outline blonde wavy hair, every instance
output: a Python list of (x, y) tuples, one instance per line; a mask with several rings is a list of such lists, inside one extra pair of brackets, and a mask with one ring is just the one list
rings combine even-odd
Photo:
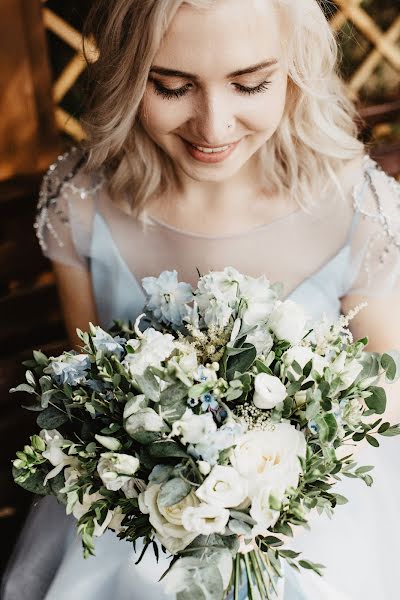
[[(130, 199), (132, 213), (139, 217), (150, 198), (171, 191), (178, 183), (173, 161), (145, 132), (139, 120), (140, 107), (152, 62), (160, 46), (164, 34), (180, 6), (186, 4), (198, 8), (210, 8), (216, 0), (101, 0), (96, 2), (87, 22), (86, 30), (94, 35), (99, 49), (99, 59), (90, 67), (89, 74), (93, 85), (89, 110), (82, 120), (89, 136), (86, 145), (88, 153), (87, 169), (91, 171), (102, 168), (106, 170), (112, 197), (117, 198), (126, 193)], [(300, 206), (306, 209), (321, 192), (321, 182), (333, 181), (340, 186), (335, 176), (345, 162), (361, 154), (363, 145), (358, 141), (354, 106), (346, 97), (344, 85), (336, 72), (338, 53), (337, 43), (317, 0), (271, 0), (277, 3), (288, 31), (284, 41), (288, 67), (288, 91), (284, 114), (276, 133), (259, 149), (265, 187), (294, 197)]]

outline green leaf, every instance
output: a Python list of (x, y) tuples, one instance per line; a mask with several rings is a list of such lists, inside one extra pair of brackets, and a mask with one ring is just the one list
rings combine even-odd
[(228, 358), (226, 374), (228, 380), (233, 379), (236, 371), (243, 373), (249, 370), (253, 364), (256, 358), (257, 354), (256, 348), (252, 344), (246, 343), (240, 348), (240, 352)]
[(26, 392), (30, 394), (34, 394), (36, 393), (34, 388), (27, 384), (24, 383), (20, 384), (16, 387), (9, 390), (10, 393), (19, 392)]
[(65, 423), (69, 421), (68, 415), (63, 412), (55, 407), (51, 405), (44, 409), (38, 416), (36, 420), (38, 426), (44, 429), (56, 429)]
[(374, 386), (370, 386), (369, 390), (372, 394), (371, 396), (365, 399), (366, 404), (370, 410), (373, 410), (377, 414), (383, 414), (386, 409), (386, 393), (384, 389), (380, 387)]
[(348, 499), (344, 496), (339, 494), (333, 494), (334, 497), (337, 505), (343, 505), (348, 503)]
[(380, 434), (387, 437), (395, 436), (400, 434), (400, 425), (398, 424), (390, 427), (385, 431), (382, 433)]
[(379, 447), (379, 443), (377, 439), (368, 434), (366, 435), (366, 439), (371, 446), (375, 447)]
[(263, 539), (263, 542), (267, 545), (271, 547), (277, 547), (282, 546), (284, 542), (281, 539), (274, 536), (268, 536)]
[(186, 385), (181, 382), (177, 383), (169, 386), (161, 392), (159, 401), (162, 406), (166, 406), (174, 403), (180, 400), (188, 398), (188, 389)]
[(34, 350), (33, 353), (34, 359), (38, 365), (42, 366), (46, 366), (48, 364), (49, 360), (45, 354), (40, 351), (36, 350)]
[(24, 474), (24, 470), (14, 468), (13, 466), (12, 472), (14, 480), (24, 489), (32, 493), (40, 495), (47, 495), (51, 494), (51, 490), (49, 482), (44, 487), (43, 482), (45, 477), (45, 473), (40, 469), (36, 470), (36, 472), (29, 475), (24, 481), (18, 480), (20, 476)]
[(169, 507), (174, 505), (178, 503), (186, 497), (190, 493), (192, 486), (188, 483), (180, 478), (173, 478), (168, 481), (162, 485), (159, 493), (157, 503), (164, 507)]
[(386, 378), (388, 382), (393, 382), (399, 378), (400, 374), (400, 353), (396, 351), (392, 351), (383, 354), (381, 358), (381, 367), (385, 370), (386, 374)]
[(154, 457), (165, 458), (171, 457), (172, 458), (187, 458), (187, 454), (185, 450), (177, 443), (172, 441), (160, 441), (156, 442), (149, 447), (149, 452), (150, 456)]
[(301, 559), (303, 560), (299, 560), (299, 565), (304, 568), (307, 569), (312, 570), (318, 574), (318, 575), (322, 576), (322, 569), (325, 569), (324, 565), (316, 563), (310, 562), (312, 561)]
[(154, 375), (148, 367), (142, 375), (135, 375), (135, 379), (143, 394), (148, 398), (154, 402), (158, 402), (160, 398), (160, 388), (159, 383)]

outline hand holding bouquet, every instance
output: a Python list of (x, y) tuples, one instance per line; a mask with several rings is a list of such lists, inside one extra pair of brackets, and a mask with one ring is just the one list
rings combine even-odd
[(148, 295), (146, 312), (133, 323), (115, 322), (109, 333), (91, 324), (89, 332), (77, 331), (83, 343), (81, 353), (73, 351), (49, 358), (37, 350), (27, 363), (26, 382), (11, 391), (29, 392), (33, 402), (26, 408), (39, 411), (37, 422), (41, 430), (14, 460), (14, 480), (34, 493), (55, 495), (76, 518), (86, 556), (95, 553), (93, 538), (102, 535), (107, 528), (134, 543), (142, 537), (145, 551), (152, 547), (157, 558), (161, 547), (173, 557), (165, 579), (168, 591), (176, 593), (178, 600), (222, 600), (231, 589), (236, 600), (241, 585), (245, 585), (249, 598), (277, 598), (283, 561), (321, 573), (322, 566), (301, 558), (285, 544), (294, 526), (306, 526), (311, 510), (330, 513), (347, 499), (335, 492), (335, 483), (344, 476), (362, 479), (371, 486), (370, 466), (358, 466), (352, 455), (356, 446), (363, 440), (378, 447), (377, 434), (387, 436), (400, 434), (400, 426), (382, 422), (387, 400), (383, 389), (377, 385), (382, 375), (393, 382), (400, 372), (398, 355), (394, 352), (381, 355), (364, 351), (368, 340), (353, 341), (347, 324), (352, 315), (333, 324), (324, 321), (310, 328), (302, 308), (289, 300), (279, 301), (280, 288), (263, 277), (255, 279), (228, 268), (199, 277), (197, 289), (177, 280), (177, 272), (163, 272), (158, 278), (148, 277), (141, 282)]

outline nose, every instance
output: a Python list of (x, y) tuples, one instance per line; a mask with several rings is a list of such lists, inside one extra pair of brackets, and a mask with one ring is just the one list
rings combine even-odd
[(234, 117), (232, 113), (232, 107), (229, 103), (226, 93), (222, 91), (215, 91), (208, 93), (204, 93), (199, 101), (195, 117), (195, 129), (197, 141), (210, 146), (220, 146), (228, 142), (232, 141), (232, 135), (233, 127), (228, 129), (228, 124), (234, 125)]

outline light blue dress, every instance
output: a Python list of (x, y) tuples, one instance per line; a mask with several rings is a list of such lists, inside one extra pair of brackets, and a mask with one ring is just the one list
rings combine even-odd
[[(304, 551), (304, 557), (327, 566), (326, 575), (323, 580), (309, 572), (296, 573), (287, 567), (283, 600), (397, 600), (400, 596), (400, 571), (397, 566), (400, 553), (400, 444), (398, 439), (383, 439), (380, 449), (365, 448), (359, 455), (360, 464), (376, 464), (375, 485), (368, 489), (361, 481), (347, 480), (338, 485), (338, 491), (350, 499), (349, 504), (339, 507), (333, 519), (316, 516), (311, 532), (299, 532), (293, 543), (293, 548)], [(73, 517), (66, 517), (63, 509), (52, 497), (38, 500), (33, 508), (15, 550), (3, 583), (3, 600), (172, 600), (157, 581), (170, 562), (162, 555), (158, 564), (149, 550), (140, 564), (133, 565), (141, 549), (140, 543), (135, 554), (130, 544), (119, 540), (111, 530), (96, 540), (96, 556), (83, 560), (80, 539), (75, 534)], [(373, 231), (381, 231), (384, 218), (391, 219), (399, 208), (392, 207), (399, 189), (393, 180), (385, 179), (372, 162), (365, 159), (359, 184), (353, 188), (353, 204), (351, 217), (341, 225), (345, 232), (336, 248), (325, 261), (298, 282), (287, 296), (305, 307), (312, 320), (318, 320), (324, 315), (333, 321), (340, 315), (340, 298), (348, 292), (367, 294), (367, 276), (383, 287), (399, 267), (399, 251), (388, 234), (372, 237), (390, 259), (386, 274), (374, 267), (370, 239), (359, 241), (362, 222), (367, 219), (369, 228), (374, 217), (366, 215), (370, 193), (372, 202), (382, 186), (386, 186), (386, 196), (392, 211), (376, 210)], [(100, 325), (107, 328), (115, 318), (133, 320), (143, 309), (145, 298), (141, 284), (118, 245), (114, 224), (95, 199), (90, 214), (82, 217), (80, 231), (84, 230), (84, 223), (90, 222), (90, 234), (85, 242), (73, 237), (76, 260), (89, 265)], [(52, 251), (45, 247), (45, 222), (51, 222), (51, 195), (60, 212), (62, 194), (58, 183), (63, 180), (62, 166), (65, 156), (49, 174), (50, 182), (44, 183), (37, 223), (39, 238), (46, 253), (54, 259), (66, 262), (56, 248)], [(82, 200), (90, 193), (87, 185), (77, 188)], [(370, 260), (367, 275), (361, 272), (361, 265)], [(257, 235), (268, 237), (269, 231), (258, 228)], [(243, 263), (237, 260), (232, 265), (244, 272)], [(278, 232), (284, 232), (284, 223), (277, 222)], [(180, 234), (171, 228), (164, 235)], [(69, 206), (69, 218), (72, 223), (73, 207)], [(65, 252), (69, 242), (66, 238), (62, 241)], [(181, 255), (176, 254), (177, 265), (182, 260)], [(70, 195), (72, 187), (63, 187)], [(60, 170), (56, 183), (54, 172)], [(204, 238), (201, 243), (216, 241)], [(375, 177), (374, 190), (370, 185)], [(62, 229), (57, 233), (61, 241)], [(297, 258), (294, 248), (293, 261)]]

